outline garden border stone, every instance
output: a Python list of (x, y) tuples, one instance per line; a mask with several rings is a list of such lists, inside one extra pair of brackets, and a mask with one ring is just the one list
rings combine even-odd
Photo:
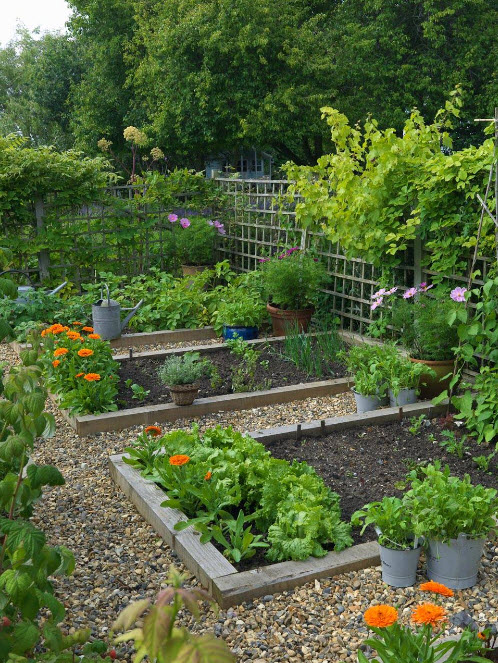
[[(189, 570), (196, 576), (223, 609), (266, 595), (291, 589), (316, 579), (379, 565), (380, 561), (378, 545), (375, 541), (356, 545), (341, 552), (331, 552), (322, 558), (311, 558), (301, 561), (287, 561), (247, 571), (238, 572), (211, 543), (200, 544), (198, 535), (190, 527), (180, 532), (174, 530), (174, 523), (187, 518), (181, 511), (159, 506), (165, 499), (165, 493), (152, 482), (141, 477), (138, 471), (125, 463), (122, 455), (114, 455), (109, 458), (110, 473), (113, 480), (133, 503), (144, 518), (176, 553)], [(249, 433), (255, 440), (269, 442), (294, 435), (301, 437), (305, 435), (317, 436), (334, 430), (387, 422), (405, 417), (426, 414), (430, 417), (445, 412), (446, 403), (434, 406), (429, 402), (421, 402), (400, 408), (392, 408), (360, 414), (354, 414), (290, 426), (285, 426)]]

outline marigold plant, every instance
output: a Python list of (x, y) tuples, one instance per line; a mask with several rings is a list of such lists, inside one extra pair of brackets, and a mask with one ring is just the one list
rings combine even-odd
[(94, 354), (93, 350), (92, 350), (88, 348), (82, 348), (77, 352), (78, 356), (83, 357), (89, 357), (93, 355)]
[(147, 426), (145, 429), (145, 433), (149, 434), (155, 437), (159, 436), (163, 433), (162, 432), (161, 428), (157, 426), (151, 425), (152, 426)]
[(63, 348), (57, 348), (54, 352), (54, 356), (57, 357), (65, 355), (69, 352), (67, 348), (61, 347)]
[(90, 382), (99, 381), (100, 381), (101, 377), (100, 374), (96, 373), (89, 373), (85, 375), (84, 374), (84, 379)]
[(393, 625), (398, 620), (398, 612), (394, 607), (387, 605), (380, 605), (376, 606), (373, 606), (364, 612), (364, 619), (367, 625), (372, 627), (383, 628)]
[(186, 464), (190, 461), (190, 457), (187, 455), (179, 454), (170, 457), (169, 460), (170, 465), (177, 466), (181, 466)]
[(449, 597), (453, 597), (455, 593), (451, 589), (445, 586), (444, 584), (433, 581), (429, 581), (420, 585), (420, 590), (427, 591), (438, 594), (442, 596)]
[(440, 606), (429, 603), (418, 605), (414, 611), (411, 619), (416, 624), (426, 624), (435, 627), (446, 620), (446, 610)]

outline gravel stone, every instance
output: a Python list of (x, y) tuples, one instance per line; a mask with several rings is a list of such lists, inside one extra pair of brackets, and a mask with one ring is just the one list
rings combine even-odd
[[(107, 467), (108, 457), (121, 452), (136, 436), (141, 427), (79, 438), (50, 403), (46, 403), (56, 416), (57, 432), (53, 438), (38, 443), (34, 455), (35, 462), (56, 465), (65, 477), (67, 485), (47, 489), (35, 511), (33, 522), (45, 531), (50, 545), (65, 544), (76, 556), (76, 570), (71, 578), (55, 579), (55, 590), (66, 606), (65, 630), (71, 634), (76, 628), (89, 627), (95, 636), (104, 637), (119, 612), (132, 601), (155, 595), (165, 584), (170, 564), (187, 573), (189, 587), (199, 583), (182, 565), (176, 556), (135, 510), (133, 506), (111, 481)], [(181, 613), (180, 622), (196, 633), (208, 632), (223, 637), (240, 662), (269, 663), (318, 663), (357, 662), (357, 653), (368, 633), (362, 618), (363, 613), (371, 604), (387, 603), (400, 606), (403, 620), (408, 620), (413, 605), (431, 598), (414, 588), (394, 589), (382, 583), (380, 566), (311, 582), (294, 590), (271, 595), (220, 612), (206, 611), (197, 625), (187, 613)], [(232, 425), (243, 432), (344, 414), (355, 411), (350, 393), (336, 397), (320, 398), (238, 412), (212, 414), (196, 420), (201, 429), (215, 425)], [(474, 588), (456, 592), (454, 598), (441, 600), (451, 616), (464, 612), (481, 627), (498, 620), (498, 547), (488, 543), (478, 583)], [(7, 344), (0, 344), (0, 360), (18, 364), (17, 356)], [(165, 430), (191, 426), (193, 420), (182, 420), (173, 424), (160, 424)], [(118, 660), (130, 660), (131, 652), (127, 645), (118, 645)], [(459, 630), (449, 622), (445, 632)], [(418, 582), (425, 581), (419, 573)]]

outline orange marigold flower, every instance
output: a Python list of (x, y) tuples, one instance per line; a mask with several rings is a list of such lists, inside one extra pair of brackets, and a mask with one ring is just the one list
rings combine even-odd
[(190, 461), (190, 457), (188, 455), (178, 454), (180, 455), (175, 455), (170, 457), (169, 460), (170, 465), (177, 466), (181, 466), (188, 463)]
[(49, 329), (50, 333), (54, 334), (58, 334), (63, 332), (69, 330), (69, 328), (66, 329), (65, 327), (60, 324), (53, 324)]
[(77, 378), (78, 378), (83, 376), (85, 374), (82, 372), (79, 373), (74, 376)]
[(94, 351), (88, 348), (83, 348), (79, 350), (77, 354), (81, 357), (88, 357), (94, 354)]
[(388, 605), (382, 604), (377, 606), (373, 606), (367, 609), (364, 614), (364, 620), (368, 626), (382, 628), (393, 625), (398, 620), (398, 611), (393, 607)]
[(61, 363), (60, 360), (56, 359), (57, 360), (53, 360), (52, 363), (53, 367), (56, 368)]
[(100, 374), (96, 373), (89, 373), (85, 375), (84, 374), (84, 379), (90, 382), (93, 381), (99, 381), (101, 378)]
[(419, 605), (414, 611), (412, 617), (412, 621), (417, 624), (428, 624), (432, 626), (436, 626), (440, 622), (445, 620), (446, 616), (446, 611), (440, 606), (430, 603)]
[(84, 326), (82, 329), (87, 332), (93, 333), (94, 332), (94, 328), (90, 326)]
[(51, 334), (50, 328), (48, 328), (41, 331), (41, 337), (46, 337), (50, 332)]
[(66, 332), (70, 331), (70, 328), (68, 326), (64, 326), (63, 329), (63, 331), (67, 331)]
[(65, 335), (71, 340), (76, 340), (80, 338), (81, 336), (78, 332), (74, 331), (70, 331)]
[(454, 592), (443, 584), (434, 581), (430, 581), (420, 585), (420, 590), (425, 591), (429, 591), (446, 597), (450, 597), (454, 596)]
[(481, 640), (486, 641), (488, 639), (485, 633), (481, 631), (477, 633), (477, 637)]
[(145, 433), (150, 434), (155, 437), (161, 435), (162, 431), (160, 427), (156, 426), (147, 426), (145, 429)]
[(209, 471), (205, 474), (204, 479), (205, 481), (210, 480), (212, 476), (212, 472), (210, 471)]
[(78, 321), (75, 321), (71, 323), (74, 326), (82, 326), (83, 323), (82, 323)]
[(55, 357), (62, 356), (68, 353), (70, 351), (66, 348), (62, 347), (61, 348), (57, 348), (54, 352), (54, 355)]
[(94, 339), (96, 340), (101, 338), (100, 334), (92, 333), (88, 335), (89, 340), (90, 339)]

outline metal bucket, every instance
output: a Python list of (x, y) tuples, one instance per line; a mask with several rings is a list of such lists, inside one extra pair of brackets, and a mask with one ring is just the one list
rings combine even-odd
[(92, 305), (92, 320), (95, 333), (99, 334), (102, 339), (109, 340), (119, 338), (121, 334), (121, 308), (118, 302), (114, 302), (114, 300), (110, 300), (110, 305), (103, 306), (98, 302)]
[(485, 539), (474, 540), (467, 538), (465, 534), (460, 534), (458, 539), (452, 539), (449, 545), (433, 540), (428, 541), (429, 547), (427, 557), (427, 575), (429, 579), (443, 584), (452, 589), (465, 589), (476, 585), (479, 566), (483, 551)]
[(382, 571), (382, 579), (386, 584), (396, 587), (406, 587), (413, 586), (416, 581), (416, 573), (421, 552), (421, 547), (413, 548), (405, 550), (387, 548), (379, 545)]
[(365, 396), (360, 394), (353, 389), (353, 392), (356, 404), (357, 412), (362, 413), (378, 409), (382, 404), (381, 399), (377, 396)]
[(404, 406), (408, 404), (412, 404), (417, 402), (417, 397), (415, 389), (400, 389), (399, 393), (395, 396), (390, 388), (388, 391), (390, 406), (393, 407), (400, 407)]

